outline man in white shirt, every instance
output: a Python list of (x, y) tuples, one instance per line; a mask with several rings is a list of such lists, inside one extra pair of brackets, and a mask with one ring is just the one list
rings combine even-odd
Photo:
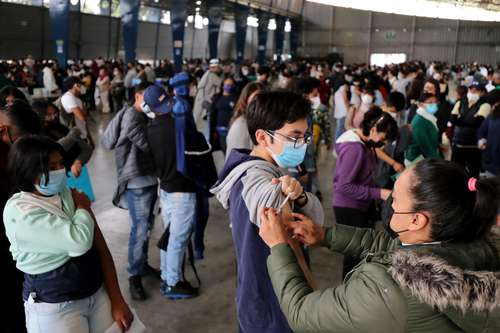
[(83, 101), (79, 98), (84, 92), (85, 87), (81, 84), (78, 78), (74, 77), (68, 77), (64, 82), (64, 87), (67, 91), (61, 98), (61, 102), (62, 108), (61, 113), (61, 117), (66, 126), (70, 125), (71, 121), (71, 118), (74, 118), (75, 126), (82, 132), (81, 138), (86, 140), (87, 134), (86, 115), (83, 106)]

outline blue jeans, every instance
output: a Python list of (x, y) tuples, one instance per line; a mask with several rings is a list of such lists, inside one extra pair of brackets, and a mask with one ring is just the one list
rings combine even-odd
[(137, 276), (143, 274), (143, 269), (147, 263), (148, 257), (148, 252), (149, 240), (154, 221), (154, 208), (157, 198), (157, 185), (134, 189), (127, 189), (125, 193), (127, 199), (127, 203), (131, 220), (131, 225), (128, 248), (128, 267), (127, 269), (129, 276)]
[(189, 241), (195, 225), (196, 201), (196, 193), (181, 193), (183, 192), (169, 193), (161, 190), (160, 197), (160, 201), (162, 209), (162, 217), (165, 230), (168, 226), (170, 229), (170, 235), (168, 243), (167, 251), (160, 250), (161, 262), (161, 276), (163, 281), (166, 281), (169, 286), (175, 286), (178, 282), (182, 280), (182, 264), (186, 247)]
[(343, 118), (336, 119), (336, 125), (335, 140), (336, 140), (344, 133), (345, 129), (345, 123), (346, 117), (341, 117)]
[(95, 294), (89, 297), (77, 300), (58, 303), (35, 303), (30, 299), (24, 303), (26, 318), (26, 324), (28, 333), (45, 333), (49, 332), (54, 333), (84, 333), (105, 332), (114, 322), (111, 311), (111, 303), (103, 286)]

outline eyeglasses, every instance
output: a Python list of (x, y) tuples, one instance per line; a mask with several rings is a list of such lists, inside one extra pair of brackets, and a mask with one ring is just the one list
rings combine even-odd
[(286, 142), (291, 142), (295, 145), (292, 147), (296, 149), (305, 146), (303, 145), (308, 145), (310, 144), (312, 140), (312, 136), (310, 133), (306, 133), (304, 137), (296, 138), (290, 137), (275, 131), (266, 131), (269, 135), (275, 138), (276, 134), (286, 139)]

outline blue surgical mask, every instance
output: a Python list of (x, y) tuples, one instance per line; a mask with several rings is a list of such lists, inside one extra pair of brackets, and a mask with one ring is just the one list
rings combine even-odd
[(433, 104), (427, 104), (426, 106), (426, 110), (428, 113), (433, 115), (434, 114), (438, 111), (438, 105), (435, 103), (431, 103)]
[(39, 185), (35, 185), (36, 190), (43, 195), (47, 196), (51, 196), (56, 195), (62, 192), (66, 186), (66, 171), (63, 167), (63, 169), (52, 171), (49, 172), (49, 182), (46, 184), (45, 174), (41, 176)]
[(232, 93), (233, 91), (233, 85), (229, 84), (224, 84), (223, 88), (224, 92), (228, 93)]
[(298, 148), (294, 148), (294, 142), (284, 142), (283, 151), (279, 154), (274, 153), (270, 148), (266, 148), (271, 154), (274, 160), (278, 165), (279, 167), (284, 168), (291, 168), (296, 167), (303, 162), (307, 147), (307, 145), (305, 144)]

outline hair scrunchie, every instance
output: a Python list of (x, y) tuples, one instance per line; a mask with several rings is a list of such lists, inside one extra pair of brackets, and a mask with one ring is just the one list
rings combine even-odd
[(471, 177), (470, 179), (469, 177), (468, 183), (468, 187), (469, 191), (474, 192), (478, 191), (477, 190), (476, 187), (477, 179), (473, 177)]

